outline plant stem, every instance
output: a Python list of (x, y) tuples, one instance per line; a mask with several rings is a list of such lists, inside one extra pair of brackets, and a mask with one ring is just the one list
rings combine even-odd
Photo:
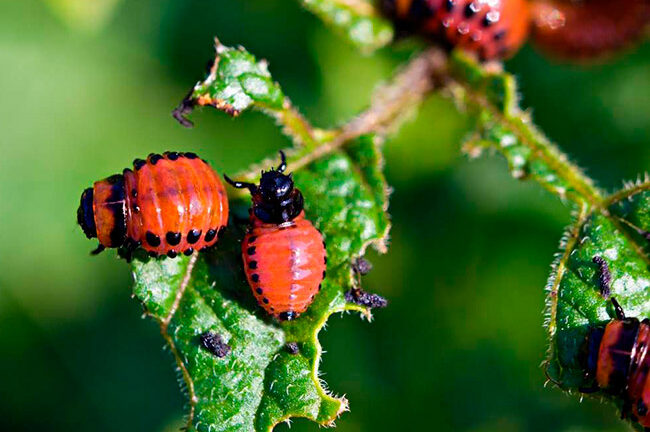
[[(562, 199), (571, 201), (580, 206), (586, 205), (591, 208), (603, 208), (607, 205), (602, 193), (584, 173), (568, 159), (566, 155), (537, 129), (527, 115), (516, 106), (504, 109), (497, 106), (484, 94), (474, 88), (455, 73), (455, 68), (450, 67), (451, 58), (438, 48), (430, 48), (415, 57), (389, 82), (376, 92), (369, 108), (341, 127), (333, 130), (323, 130), (315, 128), (288, 103), (284, 110), (272, 113), (286, 133), (302, 146), (287, 151), (288, 162), (292, 170), (300, 169), (313, 161), (330, 153), (358, 137), (367, 134), (385, 135), (399, 126), (409, 112), (417, 108), (424, 98), (437, 88), (448, 88), (453, 95), (459, 87), (465, 97), (464, 102), (491, 116), (501, 129), (514, 136), (521, 145), (527, 148), (530, 159), (543, 164), (553, 176), (531, 175), (545, 188)], [(260, 171), (274, 163), (275, 158), (265, 160), (238, 174), (236, 178), (243, 181), (256, 181)], [(492, 143), (491, 147), (507, 156), (505, 147)], [(235, 190), (232, 196), (244, 196), (246, 191)], [(504, 72), (488, 72), (485, 67), (481, 72), (498, 76)]]
[[(279, 115), (275, 115), (287, 134), (299, 141), (308, 135), (307, 145), (294, 149), (287, 150), (288, 163), (292, 170), (300, 169), (315, 160), (336, 150), (345, 144), (360, 136), (372, 133), (383, 135), (397, 128), (403, 121), (406, 115), (418, 106), (422, 101), (434, 88), (434, 77), (444, 74), (447, 62), (446, 56), (441, 50), (433, 48), (413, 58), (388, 84), (381, 87), (375, 94), (369, 108), (340, 128), (332, 130), (321, 130), (313, 127), (294, 109), (286, 109)], [(261, 171), (274, 163), (275, 159), (266, 159), (234, 177), (242, 181), (255, 181)], [(231, 196), (243, 196), (248, 192), (241, 190), (233, 190)]]

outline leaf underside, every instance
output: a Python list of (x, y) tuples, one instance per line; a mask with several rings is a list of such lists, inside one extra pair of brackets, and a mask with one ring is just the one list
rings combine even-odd
[[(313, 162), (294, 174), (296, 185), (304, 193), (306, 215), (322, 232), (327, 244), (327, 274), (320, 292), (307, 312), (294, 321), (281, 323), (272, 319), (257, 305), (244, 276), (241, 257), (241, 240), (244, 234), (249, 203), (245, 200), (232, 201), (232, 218), (224, 236), (218, 243), (216, 250), (190, 258), (164, 259), (136, 259), (133, 263), (135, 281), (134, 294), (142, 303), (148, 315), (158, 321), (181, 371), (183, 386), (190, 402), (189, 429), (199, 431), (269, 431), (278, 423), (292, 417), (305, 417), (324, 425), (331, 424), (341, 412), (347, 409), (347, 400), (330, 395), (323, 387), (317, 373), (322, 349), (316, 336), (332, 313), (355, 309), (369, 316), (370, 311), (358, 305), (346, 303), (344, 293), (354, 286), (356, 280), (351, 265), (370, 243), (383, 251), (389, 224), (386, 212), (387, 193), (377, 139), (366, 136), (340, 150)], [(217, 357), (200, 346), (200, 335), (207, 331), (216, 332), (232, 349), (223, 359)], [(300, 351), (293, 355), (284, 347), (287, 342), (296, 342)]]

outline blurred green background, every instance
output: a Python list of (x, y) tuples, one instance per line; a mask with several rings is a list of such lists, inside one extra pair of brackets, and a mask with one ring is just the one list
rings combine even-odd
[[(212, 54), (212, 37), (217, 34), (226, 45), (240, 44), (270, 61), (272, 73), (297, 106), (319, 126), (332, 126), (366, 106), (371, 92), (409, 53), (398, 46), (364, 58), (291, 0), (0, 0), (0, 331), (0, 431), (172, 431), (180, 428), (184, 402), (177, 387), (174, 365), (153, 322), (141, 319), (141, 308), (130, 296), (130, 269), (111, 252), (92, 258), (87, 254), (93, 246), (75, 225), (75, 211), (82, 188), (129, 165), (134, 157), (167, 150), (197, 151), (222, 172), (233, 172), (288, 144), (270, 119), (250, 112), (235, 120), (209, 109), (194, 115), (197, 127), (187, 131), (174, 122), (169, 113), (201, 75)], [(394, 188), (391, 205), (394, 226), (390, 254), (371, 257), (376, 269), (366, 277), (365, 288), (385, 295), (391, 302), (370, 325), (354, 316), (333, 317), (321, 338), (326, 351), (322, 368), (331, 390), (348, 397), (352, 409), (337, 422), (340, 432), (412, 429), (468, 431), (625, 431), (613, 408), (594, 401), (582, 402), (544, 385), (540, 364), (547, 348), (543, 323), (544, 284), (569, 212), (537, 185), (511, 180), (503, 160), (496, 157), (470, 162), (459, 154), (459, 141), (466, 132), (467, 121), (445, 100), (434, 98), (387, 145), (387, 175)], [(534, 108), (534, 120), (604, 187), (612, 189), (647, 169), (650, 161), (650, 48), (649, 44), (606, 65), (584, 68), (555, 65), (527, 47), (506, 66), (518, 76), (524, 105)], [(317, 425), (296, 419), (293, 430), (316, 431)]]

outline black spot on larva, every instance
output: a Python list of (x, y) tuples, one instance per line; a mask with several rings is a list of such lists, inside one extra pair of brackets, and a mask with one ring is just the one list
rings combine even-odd
[(131, 196), (134, 198), (138, 197), (137, 196), (137, 191), (134, 187), (131, 191)]
[(146, 163), (147, 162), (141, 159), (135, 159), (134, 158), (133, 165), (136, 171), (143, 167)]
[(478, 6), (473, 2), (471, 2), (465, 6), (464, 11), (464, 15), (466, 18), (470, 18), (475, 15), (478, 11)]
[(287, 321), (292, 320), (296, 318), (298, 314), (296, 312), (292, 311), (287, 311), (279, 314), (278, 318), (282, 321)]
[(173, 161), (178, 159), (179, 157), (179, 153), (177, 152), (165, 152), (164, 154), (168, 159)]
[(268, 304), (269, 303), (269, 299), (265, 297), (264, 299), (263, 297), (263, 302), (264, 304)]
[(352, 289), (345, 293), (345, 298), (347, 302), (356, 304), (364, 306), (371, 308), (381, 308), (386, 307), (388, 303), (386, 299), (376, 294), (368, 293), (360, 289)]
[(326, 271), (323, 271), (322, 276), (323, 279), (325, 279), (326, 275)]
[(247, 255), (254, 255), (256, 252), (256, 248), (255, 246), (251, 246), (247, 248)]
[(299, 353), (299, 347), (297, 343), (295, 342), (287, 342), (285, 346), (286, 349), (290, 354), (295, 355)]
[(325, 256), (324, 259), (324, 264), (327, 264), (327, 256)]
[(255, 273), (251, 275), (251, 280), (254, 282), (259, 282), (259, 275)]
[(174, 250), (170, 250), (167, 252), (167, 256), (170, 258), (174, 258), (179, 254)]
[(193, 229), (189, 231), (187, 235), (187, 239), (188, 243), (193, 244), (197, 242), (200, 238), (202, 231), (197, 229)]
[(198, 250), (201, 252), (207, 251), (210, 248), (207, 246), (205, 246), (201, 248)]
[(166, 233), (166, 237), (167, 243), (173, 246), (178, 245), (180, 242), (182, 237), (180, 232), (171, 232), (171, 231)]
[(446, 0), (445, 5), (447, 11), (450, 12), (454, 10), (455, 4), (454, 0)]
[(185, 154), (184, 152), (184, 156), (189, 159), (195, 159), (199, 157), (194, 153), (190, 152), (186, 152)]
[(250, 244), (255, 242), (257, 238), (256, 236), (250, 236), (248, 240), (249, 245)]
[(494, 40), (497, 41), (504, 39), (506, 35), (506, 31), (505, 30), (501, 30), (497, 32), (496, 32), (493, 37)]
[(319, 293), (322, 288), (322, 284), (319, 284), (318, 289)]
[(645, 417), (648, 412), (648, 408), (644, 402), (642, 398), (641, 397), (638, 401), (637, 406), (637, 411), (640, 416)]
[(159, 161), (164, 158), (159, 154), (153, 154), (153, 153), (149, 155), (149, 161), (152, 165), (156, 165), (158, 161)]
[(207, 243), (208, 242), (212, 241), (215, 237), (217, 233), (216, 234), (216, 230), (212, 229), (209, 229), (206, 233), (204, 239)]
[(496, 16), (489, 13), (486, 13), (481, 22), (482, 26), (486, 28), (491, 26), (495, 24), (495, 23), (499, 21), (499, 15), (497, 14)]
[(201, 334), (200, 337), (201, 344), (204, 348), (217, 357), (222, 358), (229, 354), (232, 348), (222, 340), (224, 339), (217, 333), (208, 331)]
[(193, 254), (194, 253), (194, 249), (190, 247), (191, 248), (186, 249), (183, 253), (185, 254), (183, 255), (189, 256)]
[(260, 295), (264, 294), (263, 293), (263, 289), (261, 287), (257, 287), (259, 288), (256, 288), (256, 293)]
[(249, 268), (254, 270), (257, 269), (257, 261), (253, 261), (255, 260), (251, 261), (250, 260), (248, 267), (249, 265)]
[(146, 232), (145, 238), (148, 244), (153, 247), (158, 247), (161, 243), (161, 241), (159, 237), (153, 233), (149, 231)]
[(140, 207), (137, 205), (134, 206), (134, 211), (135, 213), (139, 213), (140, 211)]

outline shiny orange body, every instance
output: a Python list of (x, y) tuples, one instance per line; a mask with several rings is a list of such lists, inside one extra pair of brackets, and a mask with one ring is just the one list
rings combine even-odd
[(443, 42), (452, 47), (459, 47), (475, 53), (483, 60), (498, 59), (510, 56), (520, 48), (528, 36), (530, 21), (529, 5), (527, 0), (385, 0), (384, 4), (388, 14), (396, 21), (397, 25), (407, 31), (423, 34)]
[(650, 3), (646, 0), (589, 0), (575, 1), (553, 0), (537, 0), (532, 3), (533, 28), (532, 33), (533, 41), (543, 50), (558, 57), (578, 60), (602, 57), (628, 47), (642, 37), (650, 19)]
[(244, 267), (249, 284), (258, 303), (270, 314), (283, 320), (282, 314), (290, 313), (296, 316), (307, 309), (320, 289), (326, 268), (326, 251), (321, 233), (304, 217), (303, 211), (293, 220), (279, 224), (267, 224), (251, 214), (251, 226), (243, 241), (242, 248)]
[(596, 381), (599, 388), (613, 394), (619, 394), (624, 398), (623, 416), (627, 417), (633, 415), (633, 419), (638, 422), (641, 426), (650, 427), (650, 356), (648, 351), (650, 347), (650, 320), (644, 320), (640, 322), (634, 318), (629, 318), (622, 320), (613, 320), (606, 325), (598, 351), (596, 374)]
[(228, 213), (228, 201), (223, 184), (212, 168), (193, 153), (182, 153), (168, 152), (163, 155), (151, 154), (146, 161), (135, 159), (133, 170), (125, 169), (122, 175), (116, 175), (95, 183), (93, 188), (86, 191), (82, 197), (82, 205), (85, 195), (92, 194), (92, 215), (86, 218), (86, 225), (96, 225), (85, 232), (90, 237), (96, 236), (102, 246), (134, 248), (140, 246), (154, 256), (166, 254), (172, 258), (180, 253), (190, 254), (194, 251), (214, 245), (220, 232), (227, 225)]

